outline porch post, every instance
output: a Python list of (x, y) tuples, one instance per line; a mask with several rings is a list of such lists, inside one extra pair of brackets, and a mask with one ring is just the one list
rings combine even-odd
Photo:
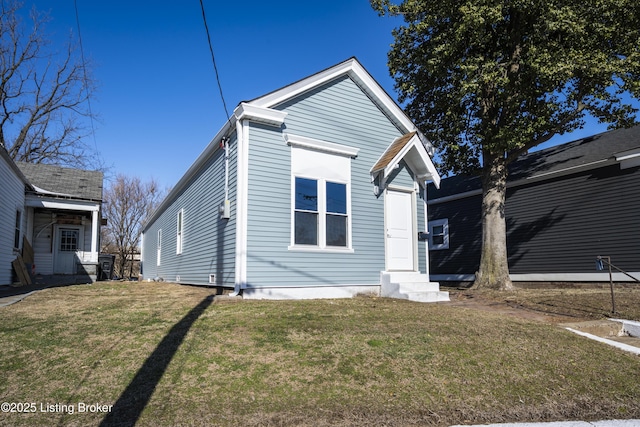
[(91, 242), (91, 257), (90, 262), (98, 262), (98, 218), (99, 214), (98, 210), (92, 210), (92, 219)]

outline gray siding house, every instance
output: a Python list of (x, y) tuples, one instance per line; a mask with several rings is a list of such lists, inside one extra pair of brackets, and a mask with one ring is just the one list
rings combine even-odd
[[(640, 279), (640, 159), (640, 125), (632, 128), (611, 131), (527, 154), (511, 165), (507, 189), (506, 209), (508, 262), (512, 281), (519, 283), (609, 282), (608, 272), (595, 270), (596, 256), (611, 256), (611, 263)], [(456, 176), (442, 180), (440, 189), (429, 185), (430, 269), (431, 279), (443, 282), (472, 282), (479, 266), (481, 242), (481, 186), (479, 177)], [(633, 281), (623, 274), (615, 272), (614, 281)]]
[(14, 162), (4, 148), (0, 147), (0, 232), (0, 285), (10, 285), (18, 279), (14, 276), (12, 263), (20, 256), (25, 256), (25, 241), (29, 248), (26, 269), (29, 274), (54, 283), (71, 283), (97, 280), (100, 217), (102, 194), (103, 176), (101, 172), (79, 170), (50, 165)]
[(352, 58), (302, 80), (238, 106), (232, 117), (221, 129), (151, 217), (143, 230), (142, 265), (144, 279), (230, 288), (245, 298), (273, 299), (350, 297), (360, 292), (424, 301), (447, 300), (449, 295), (428, 279), (429, 254), (425, 242), (419, 238), (426, 229), (426, 181), (440, 182), (430, 157), (431, 146), (397, 105), (356, 59)]

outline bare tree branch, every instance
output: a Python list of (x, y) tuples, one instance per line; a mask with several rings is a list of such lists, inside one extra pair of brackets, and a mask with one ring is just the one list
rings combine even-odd
[(14, 160), (36, 163), (49, 163), (76, 166), (97, 165), (95, 150), (85, 144), (82, 139), (89, 133), (82, 119), (92, 119), (88, 106), (88, 99), (93, 96), (94, 83), (86, 77), (85, 64), (81, 61), (70, 38), (63, 51), (58, 53), (51, 49), (42, 28), (48, 17), (32, 9), (28, 25), (21, 21), (18, 13), (22, 5), (15, 0), (0, 0), (0, 145), (4, 146)]

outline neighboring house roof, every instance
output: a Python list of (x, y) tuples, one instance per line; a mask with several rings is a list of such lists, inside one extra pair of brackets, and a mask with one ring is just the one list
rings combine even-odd
[[(565, 174), (601, 167), (611, 164), (626, 161), (638, 161), (640, 157), (640, 125), (625, 129), (619, 129), (602, 133), (538, 151), (528, 153), (509, 165), (509, 172), (508, 181), (510, 185), (555, 177)], [(430, 200), (468, 193), (472, 195), (481, 190), (481, 182), (479, 176), (465, 176), (461, 175), (443, 179), (439, 190), (430, 188), (429, 196)]]
[(103, 181), (103, 173), (98, 171), (92, 171), (69, 168), (54, 165), (17, 162), (17, 166), (28, 180), (35, 188), (38, 193), (55, 196), (97, 201), (102, 201)]

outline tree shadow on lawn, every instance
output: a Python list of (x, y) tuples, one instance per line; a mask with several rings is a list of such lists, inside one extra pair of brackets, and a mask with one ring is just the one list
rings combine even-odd
[(205, 298), (179, 321), (171, 329), (147, 359), (115, 403), (110, 411), (100, 423), (100, 427), (115, 426), (130, 426), (135, 425), (154, 392), (155, 388), (159, 382), (176, 352), (193, 324), (214, 300), (212, 295)]

